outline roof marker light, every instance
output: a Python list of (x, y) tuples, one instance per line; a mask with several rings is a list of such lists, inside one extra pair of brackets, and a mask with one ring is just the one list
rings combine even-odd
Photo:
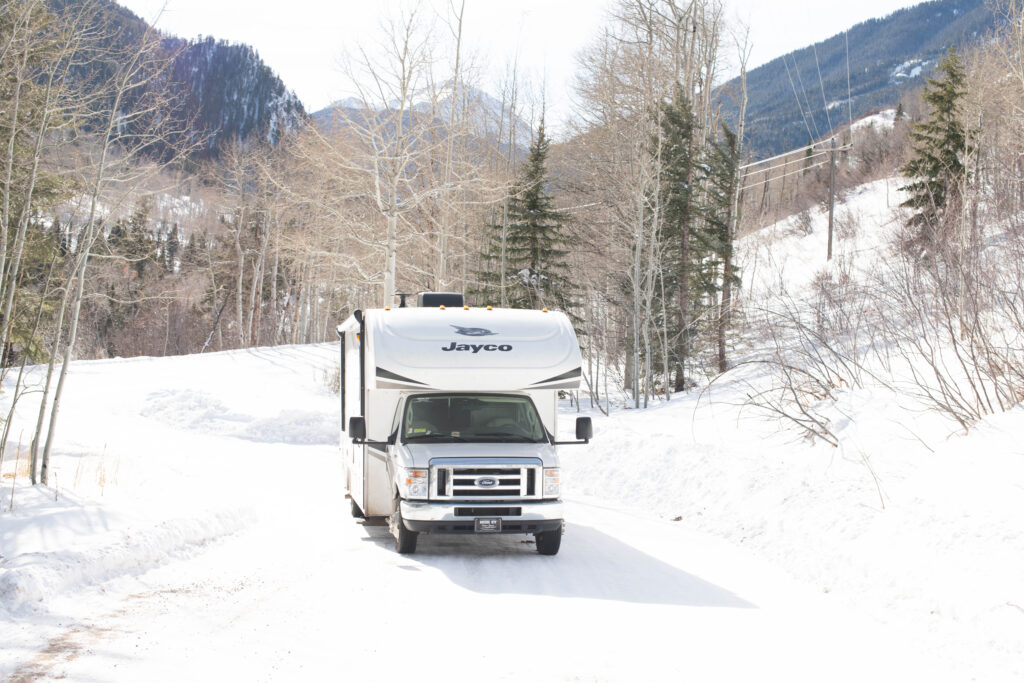
[(467, 305), (465, 305), (463, 306), (464, 310), (469, 310), (470, 307)]
[(486, 310), (493, 310), (493, 307), (490, 305), (489, 304), (486, 308)]
[(440, 310), (446, 310), (445, 304), (444, 306), (443, 304), (439, 306)]
[(548, 311), (548, 307), (547, 309), (546, 307), (542, 309), (542, 313), (543, 312), (547, 313)]
[(391, 307), (389, 306), (385, 306), (384, 309), (385, 310), (387, 311), (391, 310)]

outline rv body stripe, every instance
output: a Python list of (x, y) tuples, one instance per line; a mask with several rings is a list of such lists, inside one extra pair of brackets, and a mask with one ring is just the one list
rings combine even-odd
[(579, 389), (579, 382), (575, 383), (570, 383), (546, 385), (541, 386), (533, 385), (522, 389), (523, 391), (527, 391), (543, 389), (545, 390), (554, 389)]
[(379, 378), (423, 386), (426, 385), (422, 382), (410, 379), (379, 367), (376, 367), (376, 376)]
[(563, 374), (534, 383), (535, 386), (552, 382), (571, 379), (582, 376), (581, 367), (576, 368)]

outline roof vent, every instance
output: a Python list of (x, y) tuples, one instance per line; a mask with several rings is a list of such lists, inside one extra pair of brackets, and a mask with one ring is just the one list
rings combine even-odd
[(430, 292), (423, 292), (418, 295), (418, 306), (422, 308), (451, 307), (460, 307), (464, 305), (463, 295), (458, 293)]

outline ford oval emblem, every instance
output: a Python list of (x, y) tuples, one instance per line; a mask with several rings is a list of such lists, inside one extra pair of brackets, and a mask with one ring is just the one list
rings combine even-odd
[(485, 477), (478, 477), (475, 481), (475, 485), (479, 488), (493, 488), (498, 486), (498, 480), (492, 477), (483, 476)]

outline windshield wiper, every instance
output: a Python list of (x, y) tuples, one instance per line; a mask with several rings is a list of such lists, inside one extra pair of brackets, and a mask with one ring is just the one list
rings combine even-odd
[(501, 438), (509, 440), (526, 442), (531, 443), (541, 443), (541, 441), (530, 437), (517, 434), (503, 433), (478, 433), (471, 435), (475, 437), (488, 437)]
[(408, 442), (415, 440), (449, 439), (454, 441), (463, 442), (467, 440), (463, 437), (450, 434), (436, 433), (430, 434), (416, 434), (405, 437), (404, 441)]

